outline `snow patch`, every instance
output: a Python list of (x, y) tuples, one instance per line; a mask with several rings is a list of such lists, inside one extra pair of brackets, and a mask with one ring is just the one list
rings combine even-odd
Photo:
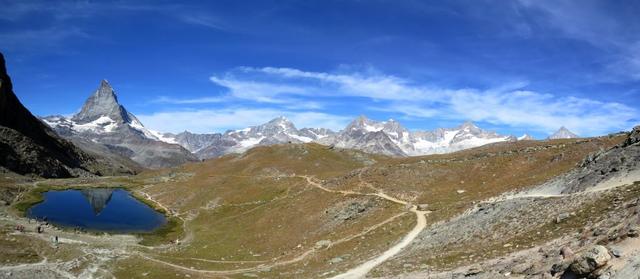
[(313, 141), (314, 140), (308, 137), (302, 136), (291, 134), (287, 134), (288, 137), (294, 138), (303, 142), (306, 143)]

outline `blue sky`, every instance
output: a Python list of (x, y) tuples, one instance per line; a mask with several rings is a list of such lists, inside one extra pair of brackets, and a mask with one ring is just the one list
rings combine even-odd
[(585, 137), (628, 129), (640, 122), (640, 1), (497, 1), (203, 1), (199, 2), (131, 1), (0, 1), (0, 50), (5, 54), (18, 98), (36, 115), (73, 114), (105, 77), (115, 89), (122, 104), (139, 117), (146, 126), (161, 131), (219, 132), (259, 124), (284, 114), (298, 126), (328, 127), (337, 130), (361, 114), (380, 120), (397, 119), (410, 129), (427, 129), (456, 126), (467, 119), (502, 133), (519, 135), (525, 132), (544, 137), (563, 125)]

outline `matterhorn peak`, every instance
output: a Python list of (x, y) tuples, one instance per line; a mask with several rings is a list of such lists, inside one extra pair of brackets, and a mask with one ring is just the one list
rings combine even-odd
[(119, 103), (115, 92), (107, 80), (103, 79), (94, 93), (87, 99), (79, 113), (73, 116), (73, 120), (79, 123), (86, 123), (94, 121), (102, 117), (108, 117), (113, 120), (123, 123), (127, 123), (131, 121), (128, 113)]

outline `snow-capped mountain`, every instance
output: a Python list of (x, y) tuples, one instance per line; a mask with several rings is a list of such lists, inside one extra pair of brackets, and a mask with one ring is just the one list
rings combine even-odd
[(354, 120), (344, 129), (338, 133), (322, 128), (307, 128), (297, 129), (293, 123), (284, 117), (278, 117), (264, 124), (237, 130), (231, 130), (221, 134), (196, 134), (185, 132), (175, 135), (167, 133), (161, 135), (163, 140), (177, 143), (194, 153), (200, 158), (212, 158), (231, 153), (241, 153), (255, 146), (288, 143), (306, 143), (311, 142), (343, 148), (349, 148), (361, 150), (366, 152), (391, 156), (412, 156), (451, 152), (497, 142), (508, 141), (516, 141), (515, 137), (502, 135), (481, 129), (469, 121), (456, 128), (439, 128), (433, 131), (418, 131), (412, 132), (403, 127), (400, 123), (392, 119), (382, 122), (378, 122), (361, 116)]
[[(103, 80), (97, 90), (87, 99), (80, 112), (69, 118), (61, 116), (49, 116), (40, 119), (54, 129), (58, 134), (75, 142), (82, 140), (84, 148), (89, 146), (92, 142), (99, 145), (104, 145), (113, 152), (129, 158), (143, 166), (151, 168), (173, 166), (197, 159), (194, 155), (162, 134), (148, 129), (132, 114), (119, 104), (117, 97), (113, 89), (107, 81)], [(105, 150), (105, 148), (96, 146), (93, 150)]]
[(367, 152), (395, 156), (412, 156), (452, 152), (496, 142), (516, 140), (513, 136), (505, 136), (481, 129), (469, 121), (456, 128), (439, 128), (432, 131), (420, 131), (410, 132), (393, 119), (383, 122), (379, 122), (368, 119), (364, 116), (360, 116), (352, 122), (343, 130), (336, 135), (319, 140), (318, 143), (333, 145), (337, 147), (359, 149)]
[(338, 133), (320, 139), (316, 141), (322, 144), (335, 146), (341, 148), (349, 148), (358, 149), (366, 152), (394, 156), (402, 156), (406, 155), (399, 145), (406, 143), (409, 134), (407, 130), (403, 128), (400, 124), (392, 120), (385, 122), (378, 122), (368, 119), (362, 115), (354, 120), (344, 129)]
[(572, 132), (563, 126), (560, 129), (553, 134), (548, 137), (548, 139), (564, 139), (576, 138), (580, 137), (576, 134)]
[[(254, 126), (239, 130), (232, 130), (228, 131), (223, 134), (212, 134), (208, 135), (211, 139), (208, 146), (202, 147), (195, 151), (196, 155), (200, 158), (212, 158), (231, 153), (241, 153), (255, 146), (288, 143), (307, 143), (331, 135), (333, 132), (327, 129), (304, 128), (299, 131), (293, 123), (284, 117), (278, 117), (262, 125)], [(176, 136), (174, 140), (183, 146), (188, 145), (185, 139)]]

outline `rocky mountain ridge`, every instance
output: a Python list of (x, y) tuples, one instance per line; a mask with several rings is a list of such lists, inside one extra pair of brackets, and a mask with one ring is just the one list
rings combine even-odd
[[(278, 117), (264, 124), (237, 130), (230, 130), (224, 133), (206, 134), (194, 134), (186, 131), (178, 134), (164, 133), (166, 134), (155, 133), (166, 142), (179, 144), (203, 159), (213, 158), (232, 153), (241, 153), (253, 147), (273, 144), (314, 142), (333, 147), (357, 149), (370, 153), (398, 157), (448, 153), (493, 143), (522, 140), (536, 140), (527, 133), (518, 138), (510, 135), (502, 135), (482, 129), (471, 122), (465, 122), (458, 127), (448, 128), (438, 128), (431, 131), (410, 131), (393, 119), (381, 122), (369, 119), (365, 116), (360, 116), (347, 125), (343, 130), (336, 132), (322, 128), (307, 128), (297, 129), (294, 124), (285, 117)], [(564, 132), (565, 128), (561, 134), (568, 135), (572, 132)]]
[(60, 137), (46, 125), (40, 121), (25, 108), (14, 93), (11, 80), (7, 73), (4, 56), (0, 52), (0, 154), (0, 166), (14, 172), (21, 174), (31, 174), (44, 177), (63, 177), (125, 173), (132, 173), (131, 169), (114, 161), (87, 153)]

